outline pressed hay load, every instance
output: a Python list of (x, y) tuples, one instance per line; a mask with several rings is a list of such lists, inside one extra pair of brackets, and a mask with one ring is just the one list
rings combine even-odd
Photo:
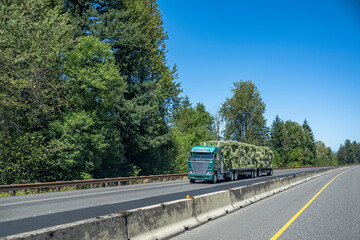
[(223, 165), (223, 170), (226, 171), (233, 169), (246, 168), (271, 168), (273, 159), (273, 152), (268, 147), (262, 146), (257, 146), (250, 144), (243, 143), (235, 141), (207, 141), (205, 142), (201, 142), (199, 146), (206, 146), (219, 147), (222, 149), (224, 162)]

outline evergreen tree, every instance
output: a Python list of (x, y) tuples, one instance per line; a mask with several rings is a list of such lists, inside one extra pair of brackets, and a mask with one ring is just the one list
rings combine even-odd
[(356, 141), (352, 142), (348, 139), (347, 139), (344, 144), (345, 145), (341, 145), (338, 152), (337, 153), (337, 157), (339, 164), (346, 164), (359, 163), (359, 145)]
[(354, 155), (355, 153), (354, 163), (360, 163), (360, 143), (358, 143), (355, 141), (353, 141)]
[(308, 123), (306, 119), (305, 119), (302, 125), (302, 126), (304, 133), (304, 143), (305, 163), (307, 165), (311, 165), (315, 159), (316, 157), (316, 148), (314, 135), (311, 128)]
[(271, 127), (270, 135), (271, 137), (270, 142), (270, 146), (273, 151), (276, 151), (277, 157), (278, 155), (277, 162), (276, 160), (278, 166), (283, 166), (285, 165), (283, 157), (285, 153), (286, 149), (286, 145), (285, 140), (286, 136), (285, 125), (278, 115), (276, 115), (275, 119), (272, 124)]
[(225, 129), (225, 138), (242, 142), (260, 145), (264, 145), (264, 139), (268, 138), (263, 136), (267, 134), (266, 127), (266, 121), (263, 115), (265, 111), (265, 105), (260, 95), (260, 92), (252, 81), (241, 81), (234, 83), (234, 88), (232, 89), (233, 95), (232, 97), (227, 99), (223, 105), (220, 111), (225, 121), (226, 126)]
[(1, 176), (0, 184), (42, 181), (44, 174), (44, 169), (48, 164), (52, 150), (49, 145), (49, 136), (47, 130), (51, 122), (59, 118), (67, 105), (64, 95), (65, 87), (62, 77), (63, 71), (61, 67), (64, 55), (73, 45), (71, 34), (73, 30), (72, 26), (68, 24), (69, 20), (68, 16), (62, 12), (60, 1), (34, 0), (26, 1), (1, 1), (0, 6), (0, 53), (1, 57), (0, 66), (0, 165)]
[(313, 165), (315, 161), (316, 149), (314, 141), (314, 137), (311, 129), (309, 125), (305, 119), (303, 126), (301, 126), (296, 122), (288, 120), (284, 123), (277, 115), (271, 127), (271, 133), (270, 148), (274, 151), (275, 163), (279, 166), (292, 166)]
[(171, 117), (173, 106), (177, 104), (180, 91), (179, 84), (175, 82), (176, 76), (176, 67), (171, 68), (167, 65), (165, 40), (167, 39), (167, 35), (162, 26), (162, 17), (158, 9), (158, 3), (154, 0), (79, 1), (73, 1), (65, 0), (65, 10), (72, 14), (75, 23), (84, 35), (93, 35), (110, 45), (114, 53), (116, 65), (120, 74), (127, 84), (125, 96), (126, 102), (122, 112), (118, 116), (124, 124), (118, 124), (117, 129), (121, 132), (125, 157), (130, 170), (134, 168), (142, 174), (164, 173), (168, 171), (171, 158), (167, 153), (172, 145), (167, 119)]

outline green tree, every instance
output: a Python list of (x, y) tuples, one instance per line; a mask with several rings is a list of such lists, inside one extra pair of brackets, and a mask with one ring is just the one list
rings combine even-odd
[(194, 146), (199, 144), (199, 142), (213, 140), (215, 137), (213, 129), (214, 127), (214, 119), (211, 114), (207, 112), (203, 104), (199, 103), (194, 107), (192, 107), (187, 97), (186, 97), (172, 119), (172, 127), (171, 132), (174, 145), (173, 151), (174, 157), (175, 155), (172, 165), (173, 172), (179, 173), (180, 172), (187, 172), (187, 152)]
[(231, 98), (227, 98), (220, 111), (225, 121), (225, 138), (242, 142), (259, 145), (264, 145), (264, 141), (266, 133), (266, 121), (263, 115), (265, 111), (265, 105), (260, 95), (260, 92), (252, 81), (241, 81), (234, 83), (234, 88), (232, 89), (233, 95)]
[(68, 56), (64, 64), (65, 73), (64, 78), (68, 90), (67, 99), (69, 106), (68, 110), (64, 114), (64, 118), (60, 120), (53, 122), (50, 128), (52, 140), (51, 145), (57, 150), (54, 157), (53, 167), (57, 174), (50, 175), (55, 177), (58, 173), (58, 178), (63, 180), (80, 179), (92, 177), (104, 177), (117, 176), (123, 170), (125, 162), (121, 136), (117, 126), (122, 124), (119, 117), (122, 113), (125, 102), (124, 95), (126, 85), (119, 73), (117, 69), (111, 48), (108, 44), (101, 42), (96, 38), (92, 36), (81, 37), (76, 47)]
[(358, 158), (359, 154), (359, 145), (356, 141), (352, 142), (348, 139), (347, 139), (344, 144), (345, 145), (341, 145), (337, 154), (338, 163), (341, 164), (345, 164), (358, 163), (360, 159)]
[(326, 147), (326, 145), (321, 141), (316, 141), (315, 146), (316, 144), (316, 156), (315, 165), (337, 165), (337, 162), (335, 157), (330, 147)]
[(311, 128), (308, 123), (306, 119), (305, 119), (302, 125), (302, 126), (304, 133), (304, 142), (303, 146), (305, 157), (305, 164), (308, 165), (312, 165), (316, 157), (316, 148), (314, 135)]
[[(285, 161), (284, 156), (287, 149), (287, 145), (285, 141), (286, 137), (286, 133), (285, 124), (281, 118), (277, 115), (271, 126), (270, 137), (270, 146), (271, 148), (274, 152), (274, 158), (276, 158), (277, 167), (278, 166), (285, 166)], [(276, 155), (275, 153), (276, 150)]]
[(67, 14), (63, 14), (60, 1), (34, 0), (27, 1), (0, 1), (0, 53), (1, 57), (0, 66), (0, 134), (0, 158), (1, 184), (40, 181), (43, 176), (42, 168), (47, 164), (52, 151), (49, 146), (49, 138), (47, 130), (51, 122), (57, 119), (67, 106), (64, 96), (65, 88), (62, 77), (63, 71), (61, 67), (63, 60), (62, 56), (74, 45), (71, 36), (73, 29), (68, 23), (69, 19)]
[(285, 140), (287, 147), (285, 150), (284, 155), (284, 161), (286, 166), (297, 166), (306, 165), (307, 163), (305, 156), (304, 140), (305, 138), (304, 132), (301, 126), (296, 122), (289, 120), (285, 122), (286, 136)]
[(354, 163), (360, 163), (360, 143), (358, 143), (355, 141), (353, 141), (353, 146), (355, 154)]
[(82, 29), (84, 34), (94, 35), (102, 41), (109, 43), (114, 53), (116, 65), (120, 74), (127, 84), (127, 90), (125, 94), (126, 103), (123, 113), (120, 117), (123, 122), (120, 129), (124, 146), (124, 153), (129, 167), (141, 170), (140, 174), (148, 174), (163, 173), (168, 171), (171, 159), (167, 152), (172, 145), (170, 133), (166, 119), (170, 117), (174, 106), (178, 101), (180, 90), (179, 84), (175, 82), (176, 77), (176, 67), (171, 68), (167, 65), (165, 40), (168, 39), (163, 27), (162, 17), (158, 9), (158, 3), (154, 0), (81, 1), (72, 1), (66, 0), (65, 9), (74, 16), (74, 23), (81, 26), (77, 29)]

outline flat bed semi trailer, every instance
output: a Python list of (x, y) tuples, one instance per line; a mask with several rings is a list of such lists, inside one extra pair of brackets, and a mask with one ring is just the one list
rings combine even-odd
[[(262, 163), (267, 163), (267, 166), (265, 166), (255, 159), (255, 155), (251, 153), (250, 156), (252, 164), (244, 164), (244, 162), (250, 162), (243, 158), (246, 154), (241, 154), (233, 147), (239, 145), (239, 147), (248, 146), (237, 142), (225, 142), (226, 146), (227, 143), (232, 145), (232, 153), (228, 154), (225, 157), (221, 147), (207, 146), (196, 146), (192, 148), (188, 155), (188, 176), (191, 183), (195, 183), (196, 180), (203, 180), (215, 183), (219, 180), (223, 179), (231, 181), (235, 181), (241, 176), (249, 176), (253, 178), (260, 176), (264, 174), (271, 175), (273, 174), (273, 170), (271, 166), (272, 154), (271, 150), (267, 149), (269, 153), (269, 159), (262, 159)], [(210, 142), (213, 144), (216, 143), (220, 144), (220, 142)], [(237, 155), (233, 153), (238, 153), (238, 157)], [(222, 145), (225, 145), (222, 141)]]

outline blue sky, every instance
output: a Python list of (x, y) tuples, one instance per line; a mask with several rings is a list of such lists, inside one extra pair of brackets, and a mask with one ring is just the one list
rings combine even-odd
[(297, 1), (244, 1), (226, 0), (222, 1), (200, 0), (158, 0), (160, 10), (163, 15), (165, 29), (168, 33), (170, 39), (166, 42), (168, 51), (167, 58), (170, 65), (177, 64), (179, 77), (178, 81), (182, 84), (183, 94), (188, 95), (192, 104), (203, 103), (210, 112), (215, 112), (227, 98), (232, 96), (231, 90), (235, 81), (244, 80), (252, 80), (257, 86), (266, 105), (265, 117), (269, 127), (277, 114), (282, 119), (295, 121), (301, 124), (306, 118), (313, 130), (316, 140), (321, 140), (335, 152), (346, 139), (360, 141), (360, 4), (357, 0)]

